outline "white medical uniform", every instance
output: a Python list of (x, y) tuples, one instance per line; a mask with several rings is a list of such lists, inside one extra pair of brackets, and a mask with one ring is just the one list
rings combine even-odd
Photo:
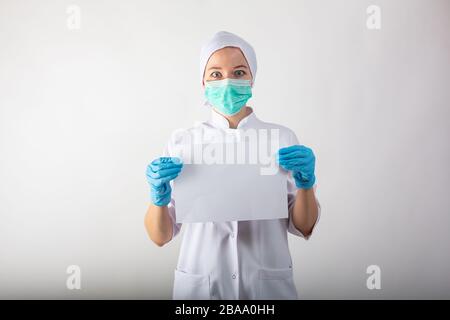
[[(173, 299), (298, 299), (297, 293), (293, 278), (292, 262), (288, 246), (287, 232), (308, 239), (293, 224), (291, 216), (289, 218), (268, 220), (192, 223), (186, 223), (178, 262), (174, 277)], [(230, 129), (228, 120), (212, 109), (209, 121), (200, 123), (189, 129), (192, 133), (196, 132), (213, 133), (219, 130), (228, 135), (238, 135), (248, 128), (257, 129), (279, 129), (280, 147), (284, 147), (299, 144), (295, 132), (283, 126), (264, 122), (258, 119), (253, 112), (239, 122), (237, 129)], [(168, 206), (168, 210), (173, 222), (173, 238), (180, 232), (181, 223), (175, 223), (176, 215), (176, 199), (172, 199)], [(287, 189), (288, 195), (287, 199), (289, 208), (294, 204), (297, 189), (291, 175), (289, 175)], [(176, 156), (175, 152), (177, 139), (172, 137), (164, 151), (164, 156)]]

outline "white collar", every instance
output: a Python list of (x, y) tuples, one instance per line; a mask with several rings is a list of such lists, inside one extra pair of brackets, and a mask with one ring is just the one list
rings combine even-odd
[(211, 107), (210, 123), (215, 127), (225, 129), (233, 130), (240, 129), (256, 120), (258, 120), (257, 119), (253, 110), (250, 106), (249, 108), (250, 108), (252, 112), (248, 115), (246, 117), (242, 118), (238, 124), (236, 129), (230, 128), (229, 123), (229, 121), (221, 114), (216, 111)]

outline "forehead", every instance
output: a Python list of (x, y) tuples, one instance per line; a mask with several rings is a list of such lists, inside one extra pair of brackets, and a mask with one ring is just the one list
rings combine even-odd
[(210, 57), (208, 61), (207, 66), (218, 66), (239, 65), (244, 65), (248, 66), (246, 59), (242, 52), (239, 48), (233, 47), (225, 47), (214, 52)]

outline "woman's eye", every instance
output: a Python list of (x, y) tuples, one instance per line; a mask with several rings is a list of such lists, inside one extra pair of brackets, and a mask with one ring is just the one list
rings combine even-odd
[(211, 77), (216, 78), (217, 78), (221, 77), (221, 73), (217, 71), (213, 71), (215, 72), (211, 73)]
[(245, 71), (241, 70), (236, 70), (235, 72), (234, 70), (234, 75), (237, 77), (241, 77), (245, 75), (246, 74)]

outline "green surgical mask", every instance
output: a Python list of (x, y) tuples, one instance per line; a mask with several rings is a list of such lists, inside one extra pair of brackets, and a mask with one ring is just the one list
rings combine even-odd
[(230, 116), (238, 113), (252, 96), (251, 85), (251, 80), (235, 79), (225, 78), (227, 79), (210, 81), (205, 82), (205, 96), (208, 102), (220, 112)]

